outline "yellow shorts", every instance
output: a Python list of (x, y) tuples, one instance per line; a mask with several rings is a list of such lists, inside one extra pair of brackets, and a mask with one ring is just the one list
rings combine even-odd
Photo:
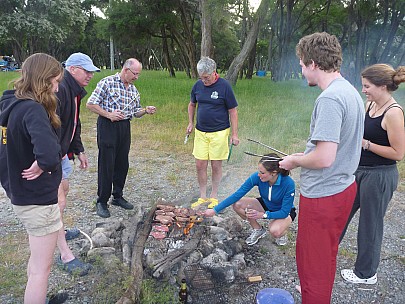
[(202, 132), (196, 129), (195, 130), (194, 144), (193, 153), (194, 157), (199, 160), (225, 160), (228, 158), (229, 150), (228, 140), (229, 141), (230, 128), (216, 132)]
[(58, 204), (53, 204), (51, 205), (27, 205), (25, 206), (13, 205), (13, 209), (17, 216), (23, 224), (27, 231), (29, 235), (36, 236), (40, 237), (58, 231), (62, 226), (62, 222), (60, 216), (60, 210)]

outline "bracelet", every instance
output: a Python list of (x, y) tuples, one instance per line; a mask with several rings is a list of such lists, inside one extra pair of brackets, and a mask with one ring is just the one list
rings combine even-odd
[(369, 150), (370, 146), (370, 142), (371, 141), (367, 140), (363, 148), (364, 152), (365, 151)]
[(145, 109), (145, 114), (148, 114), (147, 109), (145, 106), (144, 111)]
[(79, 152), (78, 155), (82, 155), (86, 153), (83, 151), (84, 152)]

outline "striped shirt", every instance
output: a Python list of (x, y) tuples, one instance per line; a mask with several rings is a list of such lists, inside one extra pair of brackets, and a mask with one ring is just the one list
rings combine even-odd
[(99, 105), (100, 107), (108, 112), (114, 112), (115, 110), (119, 110), (125, 114), (127, 119), (132, 119), (136, 113), (142, 110), (140, 103), (140, 95), (137, 89), (133, 84), (129, 84), (128, 88), (126, 88), (118, 73), (114, 75), (108, 76), (100, 80), (86, 103)]

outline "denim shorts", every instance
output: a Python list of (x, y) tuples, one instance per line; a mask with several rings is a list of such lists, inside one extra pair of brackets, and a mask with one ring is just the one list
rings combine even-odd
[(68, 179), (68, 178), (71, 174), (73, 170), (71, 163), (67, 155), (65, 155), (61, 162), (62, 168), (62, 179)]

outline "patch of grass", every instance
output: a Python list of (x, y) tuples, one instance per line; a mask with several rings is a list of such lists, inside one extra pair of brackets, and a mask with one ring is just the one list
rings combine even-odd
[(157, 281), (150, 279), (146, 279), (148, 280), (143, 280), (142, 284), (141, 299), (141, 304), (153, 304), (157, 303), (162, 304), (175, 304), (179, 303), (178, 300), (178, 290), (170, 284), (165, 282), (161, 283), (155, 282)]
[(93, 272), (97, 272), (97, 280), (89, 292), (88, 296), (92, 298), (92, 302), (103, 304), (115, 303), (131, 282), (131, 276), (127, 267), (117, 258), (111, 256), (107, 259), (101, 256), (97, 256), (92, 257)]
[(262, 255), (266, 255), (269, 251), (266, 247), (260, 247), (259, 249), (259, 253)]
[(339, 248), (339, 254), (338, 252), (339, 256), (340, 256), (351, 259), (352, 260), (354, 260), (356, 257), (356, 252), (353, 251), (345, 248)]
[(26, 266), (28, 262), (29, 254), (28, 238), (25, 230), (11, 234), (8, 234), (0, 238), (0, 283), (0, 294), (8, 294), (23, 295), (27, 279), (26, 272)]

